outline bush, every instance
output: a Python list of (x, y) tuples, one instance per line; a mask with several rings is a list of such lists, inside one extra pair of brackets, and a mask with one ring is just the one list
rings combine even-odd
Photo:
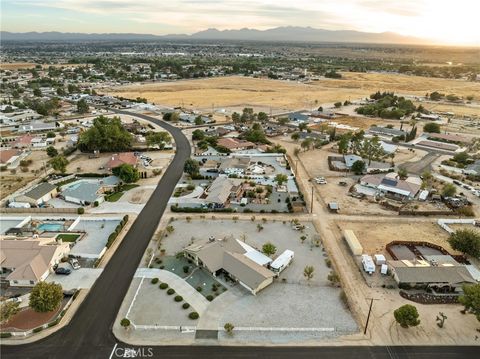
[(189, 266), (187, 265), (185, 266), (183, 266), (183, 270), (185, 274), (189, 272)]
[(154, 278), (151, 280), (151, 284), (156, 284), (160, 281), (159, 280), (158, 278)]
[(188, 316), (190, 319), (194, 320), (199, 318), (199, 314), (196, 312), (190, 312)]
[(410, 326), (416, 326), (420, 323), (419, 316), (418, 312), (415, 306), (407, 304), (400, 307), (394, 311), (394, 315), (395, 319), (403, 328), (407, 328)]
[(57, 318), (57, 319), (53, 321), (48, 324), (48, 327), (52, 327), (58, 324), (60, 320), (60, 318)]
[(159, 286), (160, 289), (164, 290), (168, 288), (168, 284), (166, 283), (161, 283)]
[(199, 292), (202, 292), (202, 287), (199, 286), (195, 289)]
[(77, 214), (81, 215), (84, 214), (85, 211), (83, 207), (79, 207), (78, 209), (77, 207)]
[(178, 295), (174, 297), (175, 302), (179, 302), (183, 301), (183, 297), (179, 295)]
[(170, 288), (167, 290), (167, 294), (169, 295), (173, 295), (175, 292), (176, 291), (172, 288)]
[(9, 338), (13, 335), (9, 332), (4, 332), (0, 333), (0, 338)]
[(190, 304), (188, 303), (183, 303), (182, 308), (184, 309), (188, 309), (190, 306)]
[(208, 301), (211, 301), (215, 298), (211, 295), (207, 295), (206, 298)]
[(43, 327), (36, 327), (38, 328), (34, 328), (32, 331), (33, 333), (37, 333), (43, 330)]

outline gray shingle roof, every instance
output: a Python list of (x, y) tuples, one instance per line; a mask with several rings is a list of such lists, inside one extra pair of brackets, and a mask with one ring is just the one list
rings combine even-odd
[(25, 193), (24, 196), (37, 200), (56, 189), (56, 186), (51, 184), (47, 182), (44, 182)]

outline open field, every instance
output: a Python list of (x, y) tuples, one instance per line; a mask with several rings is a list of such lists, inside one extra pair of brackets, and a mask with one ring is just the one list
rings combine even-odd
[(385, 245), (393, 241), (423, 241), (439, 245), (452, 254), (462, 254), (453, 250), (447, 242), (448, 237), (448, 233), (432, 220), (432, 222), (413, 223), (399, 223), (394, 220), (387, 222), (383, 221), (379, 222), (368, 222), (370, 223), (340, 221), (335, 222), (340, 230), (349, 229), (353, 230), (363, 247), (365, 253), (373, 254), (376, 253), (383, 253), (385, 249)]
[(378, 90), (385, 91), (393, 91), (404, 94), (423, 95), (427, 92), (438, 91), (446, 93), (454, 93), (461, 96), (474, 95), (480, 92), (480, 84), (458, 80), (419, 77), (393, 74), (363, 73), (344, 73), (342, 79), (324, 79), (306, 84), (302, 83), (236, 76), (213, 78), (198, 80), (187, 80), (174, 82), (131, 85), (106, 89), (106, 93), (132, 98), (139, 96), (147, 98), (149, 102), (165, 105), (208, 110), (222, 108), (237, 110), (247, 106), (252, 107), (256, 110), (268, 110), (277, 111), (307, 108), (314, 108), (317, 104), (356, 99), (365, 97)]
[[(3, 70), (13, 70), (36, 68), (37, 64), (29, 62), (14, 62), (10, 63), (1, 63), (0, 65), (0, 69)], [(84, 64), (50, 64), (46, 65), (42, 65), (41, 64), (42, 68), (47, 68), (51, 66), (54, 67), (73, 67), (84, 66)]]

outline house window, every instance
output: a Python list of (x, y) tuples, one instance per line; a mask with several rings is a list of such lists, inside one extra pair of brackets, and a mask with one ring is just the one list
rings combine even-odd
[(30, 283), (32, 285), (36, 284), (35, 283), (35, 282), (31, 280)]
[(14, 284), (18, 284), (18, 281), (16, 280), (13, 281)]

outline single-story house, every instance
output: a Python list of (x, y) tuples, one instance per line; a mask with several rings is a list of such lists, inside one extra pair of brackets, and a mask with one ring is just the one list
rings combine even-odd
[(288, 114), (288, 118), (290, 121), (297, 122), (307, 122), (309, 119), (309, 115), (301, 112), (294, 112)]
[(411, 176), (404, 180), (400, 179), (397, 173), (391, 172), (392, 173), (373, 175), (366, 175), (360, 179), (360, 184), (363, 186), (375, 189), (379, 192), (392, 198), (401, 200), (406, 199), (413, 199), (420, 190), (422, 182), (420, 178)]
[(2, 240), (0, 243), (0, 256), (1, 276), (3, 280), (8, 281), (11, 286), (33, 286), (37, 283), (46, 279), (52, 270), (53, 272), (53, 266), (59, 263), (63, 257), (68, 255), (70, 248), (68, 243), (58, 243), (54, 240), (47, 242), (36, 240)]
[(193, 260), (196, 265), (206, 268), (211, 273), (215, 276), (223, 272), (248, 290), (254, 295), (272, 283), (275, 274), (265, 267), (271, 262), (271, 259), (255, 249), (236, 239), (230, 238), (218, 239), (210, 238), (205, 240), (195, 242), (184, 249), (186, 258)]
[(133, 152), (122, 152), (124, 153), (120, 153), (112, 155), (108, 162), (106, 163), (105, 168), (109, 170), (110, 170), (123, 164), (129, 164), (133, 166), (137, 166), (138, 159)]
[(51, 131), (55, 130), (57, 128), (62, 127), (64, 126), (55, 121), (51, 122), (37, 121), (32, 121), (31, 123), (23, 125), (19, 125), (18, 132), (34, 132)]
[(217, 141), (217, 146), (221, 146), (226, 148), (230, 150), (231, 151), (237, 151), (255, 148), (255, 144), (249, 141), (241, 140), (236, 138), (224, 137), (223, 138), (219, 138)]
[(369, 128), (368, 132), (373, 135), (376, 135), (390, 138), (403, 136), (406, 134), (405, 131), (397, 129), (385, 127), (375, 126), (373, 126)]
[(236, 202), (242, 198), (243, 192), (243, 188), (241, 184), (241, 180), (230, 179), (226, 177), (220, 176), (215, 179), (210, 186), (207, 191), (207, 195), (205, 199), (206, 202), (213, 205), (218, 208), (222, 208), (229, 204), (232, 200)]
[(454, 290), (460, 290), (464, 284), (477, 284), (476, 280), (471, 275), (465, 265), (443, 265), (433, 266), (426, 264), (422, 260), (419, 265), (407, 260), (398, 260), (394, 261), (387, 261), (393, 277), (398, 284), (407, 284), (413, 286), (437, 287), (438, 288), (449, 287)]
[(219, 167), (220, 171), (228, 175), (244, 175), (246, 171), (250, 164), (250, 158), (246, 157), (234, 157), (232, 158), (228, 158), (222, 161)]
[(3, 150), (0, 150), (0, 164), (3, 166), (7, 166), (11, 165), (21, 156), (22, 152), (16, 149), (5, 150), (1, 149)]
[(47, 202), (53, 198), (57, 196), (57, 187), (54, 185), (47, 182), (43, 182), (26, 192), (20, 195), (15, 198), (15, 202), (21, 202), (28, 203), (33, 206), (39, 206)]
[(12, 147), (17, 148), (28, 148), (32, 146), (32, 140), (35, 138), (32, 136), (27, 134), (19, 137), (12, 143)]
[(95, 202), (99, 203), (103, 202), (103, 193), (107, 190), (112, 189), (119, 184), (120, 181), (118, 177), (114, 176), (109, 176), (101, 179), (87, 180), (80, 180), (69, 184), (62, 188), (60, 195), (65, 201), (81, 205), (89, 205)]

